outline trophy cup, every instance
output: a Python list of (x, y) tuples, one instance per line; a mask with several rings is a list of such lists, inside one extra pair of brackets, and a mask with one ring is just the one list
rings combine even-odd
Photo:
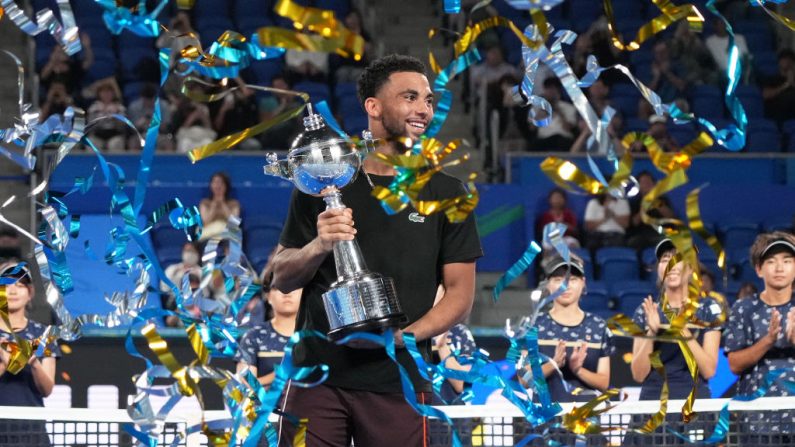
[[(333, 242), (333, 252), (338, 278), (322, 296), (330, 327), (328, 336), (335, 341), (355, 331), (380, 331), (390, 327), (397, 327), (405, 318), (397, 298), (396, 287), (392, 279), (368, 270), (356, 240)], [(301, 191), (310, 195), (323, 197), (327, 209), (344, 209), (339, 190), (354, 181), (361, 163), (360, 154), (352, 142), (341, 137), (328, 127), (321, 116), (313, 113), (310, 103), (304, 122), (305, 130), (294, 141), (286, 159), (279, 160), (274, 152), (266, 155), (268, 163), (264, 168), (265, 174), (282, 177), (290, 181)]]

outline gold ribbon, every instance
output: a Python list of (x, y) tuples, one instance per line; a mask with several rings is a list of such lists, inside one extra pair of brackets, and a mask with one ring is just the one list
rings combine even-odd
[(546, 158), (540, 165), (541, 170), (557, 185), (566, 190), (575, 193), (580, 193), (571, 184), (575, 185), (584, 191), (589, 194), (597, 194), (606, 193), (612, 190), (622, 188), (625, 183), (629, 179), (633, 163), (633, 158), (627, 150), (619, 163), (619, 166), (607, 186), (582, 171), (572, 162), (552, 156)]
[(667, 412), (669, 397), (669, 389), (666, 371), (664, 366), (660, 358), (660, 351), (653, 351), (649, 356), (651, 366), (663, 379), (663, 383), (661, 388), (660, 401), (660, 408), (657, 413), (651, 416), (641, 428), (636, 431), (646, 434), (653, 433), (660, 424), (662, 423)]
[(673, 4), (668, 0), (652, 0), (652, 3), (661, 10), (661, 14), (642, 26), (638, 31), (635, 39), (627, 44), (623, 43), (616, 30), (616, 24), (611, 0), (604, 0), (604, 4), (605, 14), (608, 20), (608, 26), (614, 46), (620, 50), (630, 51), (634, 51), (640, 48), (640, 45), (651, 37), (664, 30), (673, 23), (683, 19), (687, 19), (689, 26), (695, 30), (700, 31), (703, 25), (704, 18), (695, 6), (691, 4), (687, 4), (678, 6)]
[[(428, 138), (421, 141), (421, 148), (419, 153), (413, 153), (409, 150), (402, 154), (394, 155), (376, 151), (369, 153), (368, 156), (395, 167), (404, 170), (392, 185), (385, 187), (378, 185), (373, 188), (372, 195), (380, 201), (394, 213), (398, 213), (407, 207), (409, 203), (421, 214), (428, 215), (438, 212), (444, 212), (448, 220), (452, 223), (462, 222), (473, 211), (479, 200), (479, 193), (474, 183), (477, 174), (470, 174), (467, 185), (468, 192), (452, 198), (437, 200), (419, 200), (420, 194), (432, 177), (444, 168), (458, 164), (468, 159), (468, 155), (448, 163), (442, 163), (447, 157), (460, 147), (460, 140), (455, 140), (445, 145), (433, 138)], [(400, 143), (407, 144), (405, 140), (401, 139)]]
[(171, 373), (173, 378), (177, 381), (181, 393), (185, 396), (191, 396), (199, 393), (196, 381), (188, 374), (188, 369), (180, 364), (171, 352), (166, 341), (158, 334), (155, 324), (150, 323), (142, 328), (141, 333), (146, 338), (149, 347), (156, 355), (160, 361)]
[(257, 30), (258, 42), (264, 46), (299, 50), (335, 53), (343, 57), (361, 60), (364, 50), (364, 41), (361, 36), (352, 33), (345, 28), (344, 31), (328, 37), (317, 35), (312, 35), (276, 27), (262, 27)]
[(691, 229), (705, 241), (715, 253), (718, 258), (717, 263), (723, 272), (725, 278), (727, 274), (725, 259), (726, 255), (722, 245), (715, 235), (708, 232), (705, 227), (701, 216), (699, 204), (699, 195), (702, 188), (696, 188), (687, 194), (686, 203), (686, 212)]
[(25, 367), (33, 353), (33, 347), (31, 342), (17, 335), (12, 326), (9, 317), (7, 298), (7, 285), (0, 285), (0, 317), (8, 328), (15, 341), (7, 343), (5, 347), (0, 347), (0, 349), (7, 349), (10, 354), (9, 362), (6, 367), (6, 371), (11, 374), (17, 374)]
[(596, 410), (595, 407), (610, 399), (619, 395), (620, 390), (614, 388), (607, 390), (603, 393), (585, 404), (581, 407), (574, 406), (570, 412), (563, 415), (562, 424), (565, 428), (573, 433), (580, 435), (601, 433), (603, 432), (617, 429), (617, 427), (602, 429), (599, 424), (590, 419), (609, 411), (617, 405), (607, 405), (604, 409)]
[(674, 153), (665, 152), (653, 137), (643, 132), (629, 132), (622, 138), (622, 145), (627, 149), (636, 141), (641, 143), (646, 149), (654, 166), (662, 172), (669, 174), (678, 169), (687, 169), (691, 166), (693, 158), (713, 145), (713, 140), (708, 133), (702, 132), (678, 152)]

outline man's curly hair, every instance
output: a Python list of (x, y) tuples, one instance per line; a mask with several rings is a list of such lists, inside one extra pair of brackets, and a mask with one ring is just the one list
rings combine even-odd
[(363, 71), (358, 80), (358, 97), (363, 106), (366, 99), (375, 96), (382, 87), (388, 80), (390, 75), (397, 72), (414, 72), (426, 75), (426, 67), (419, 59), (409, 56), (395, 54), (391, 54), (378, 59), (374, 61)]

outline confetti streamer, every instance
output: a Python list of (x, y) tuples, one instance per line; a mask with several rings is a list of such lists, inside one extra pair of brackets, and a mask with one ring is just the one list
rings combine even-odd
[(52, 10), (48, 8), (44, 8), (36, 13), (36, 19), (35, 23), (19, 8), (14, 0), (1, 0), (0, 5), (11, 21), (22, 31), (31, 36), (35, 36), (45, 31), (49, 32), (59, 43), (67, 55), (73, 55), (79, 52), (82, 48), (78, 33), (78, 29), (74, 17), (71, 6), (68, 0), (57, 0), (61, 22), (59, 22)]
[(613, 45), (620, 50), (629, 51), (634, 51), (640, 48), (641, 44), (650, 38), (666, 29), (672, 24), (682, 19), (686, 19), (690, 28), (695, 30), (700, 31), (703, 25), (704, 18), (695, 6), (691, 4), (679, 5), (675, 5), (668, 0), (652, 0), (652, 3), (660, 9), (661, 14), (644, 25), (639, 30), (635, 39), (625, 45), (616, 31), (616, 24), (613, 12), (612, 0), (604, 0), (603, 4), (606, 16), (608, 20), (608, 26), (612, 39)]

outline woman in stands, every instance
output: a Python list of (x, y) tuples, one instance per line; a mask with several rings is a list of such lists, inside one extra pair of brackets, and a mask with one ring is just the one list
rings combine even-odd
[(228, 220), (230, 216), (240, 217), (241, 213), (241, 208), (240, 203), (236, 200), (231, 198), (231, 181), (227, 174), (220, 172), (215, 172), (211, 178), (209, 188), (210, 196), (200, 201), (200, 212), (203, 224), (203, 229), (201, 239), (205, 240), (224, 231)]
[[(0, 317), (0, 406), (23, 406), (44, 407), (43, 398), (51, 394), (55, 385), (56, 359), (61, 356), (57, 343), (45, 339), (46, 349), (37, 349), (46, 326), (28, 319), (26, 312), (35, 293), (30, 272), (23, 264), (14, 263), (5, 265), (0, 274), (1, 282), (14, 281), (5, 285), (4, 296), (8, 309), (8, 323)], [(17, 421), (5, 420), (0, 423), (0, 446), (49, 446), (50, 442), (43, 422)], [(33, 343), (33, 353), (19, 372), (13, 373), (8, 370), (9, 366), (13, 367), (11, 351), (21, 338)]]
[[(632, 320), (650, 336), (656, 336), (669, 321), (669, 316), (676, 315), (683, 311), (688, 300), (688, 286), (692, 273), (692, 268), (682, 261), (676, 264), (665, 274), (669, 262), (676, 253), (674, 245), (670, 239), (664, 239), (654, 248), (657, 259), (658, 279), (659, 284), (667, 301), (664, 308), (650, 296), (638, 307)], [(685, 399), (693, 388), (694, 384), (681, 349), (677, 343), (657, 342), (642, 338), (636, 338), (633, 342), (633, 355), (631, 365), (632, 376), (635, 381), (642, 384), (640, 400), (659, 400), (663, 380), (651, 366), (649, 356), (653, 351), (658, 350), (667, 375), (670, 399)], [(682, 332), (683, 336), (690, 339), (686, 342), (695, 357), (701, 379), (697, 384), (697, 397), (706, 398), (710, 397), (707, 381), (715, 374), (721, 335), (721, 327), (695, 331), (686, 326)], [(695, 315), (699, 320), (709, 323), (715, 321), (721, 313), (722, 307), (712, 298), (702, 297)]]
[(604, 320), (598, 316), (582, 310), (579, 303), (585, 292), (586, 284), (584, 262), (573, 253), (568, 264), (560, 255), (556, 255), (547, 262), (545, 269), (548, 291), (553, 294), (560, 289), (568, 270), (569, 276), (567, 289), (556, 297), (549, 312), (540, 315), (537, 320), (540, 353), (548, 359), (541, 365), (552, 399), (559, 402), (587, 401), (608, 388), (610, 381), (610, 357), (614, 352), (611, 336)]
[(263, 291), (271, 314), (270, 318), (262, 323), (255, 325), (241, 338), (237, 355), (238, 365), (238, 371), (248, 368), (256, 375), (260, 383), (266, 388), (270, 386), (275, 377), (274, 366), (282, 362), (284, 348), (288, 341), (295, 331), (295, 323), (301, 297), (302, 289), (298, 289), (286, 294), (275, 288), (271, 288), (267, 281), (263, 286)]

